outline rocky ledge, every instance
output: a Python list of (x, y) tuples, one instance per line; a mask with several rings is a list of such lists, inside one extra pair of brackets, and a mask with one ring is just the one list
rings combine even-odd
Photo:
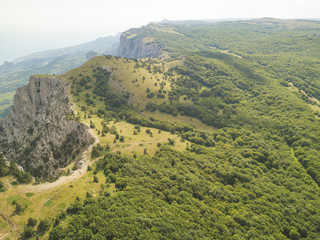
[(73, 161), (78, 160), (82, 153), (90, 144), (92, 137), (89, 133), (87, 126), (79, 122), (72, 120), (72, 109), (68, 97), (67, 84), (57, 77), (39, 77), (31, 76), (28, 85), (17, 89), (16, 93), (14, 97), (14, 102), (7, 117), (0, 123), (0, 149), (10, 161), (15, 161), (25, 169), (34, 175), (43, 178), (50, 178), (56, 176), (59, 168), (64, 167)]

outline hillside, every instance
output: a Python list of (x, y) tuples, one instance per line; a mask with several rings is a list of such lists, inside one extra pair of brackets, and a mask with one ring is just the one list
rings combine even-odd
[[(320, 110), (317, 100), (319, 37), (320, 23), (316, 21), (286, 21), (274, 19), (263, 19), (247, 21), (211, 23), (196, 22), (152, 24), (138, 29), (132, 29), (122, 34), (119, 50), (120, 55), (130, 57), (96, 56), (77, 68), (56, 77), (66, 83), (73, 112), (66, 115), (67, 120), (87, 124), (98, 138), (92, 149), (90, 167), (77, 169), (73, 162), (62, 170), (68, 178), (60, 185), (12, 186), (14, 174), (7, 172), (1, 180), (6, 188), (0, 201), (0, 212), (4, 213), (4, 223), (0, 233), (8, 233), (10, 228), (7, 218), (17, 222), (18, 230), (10, 233), (13, 238), (21, 233), (24, 238), (63, 239), (319, 239), (320, 223), (320, 164), (318, 160), (320, 139), (319, 114)], [(17, 212), (18, 204), (24, 206), (23, 211)], [(5, 210), (5, 201), (13, 203)], [(33, 224), (31, 217), (43, 223)]]

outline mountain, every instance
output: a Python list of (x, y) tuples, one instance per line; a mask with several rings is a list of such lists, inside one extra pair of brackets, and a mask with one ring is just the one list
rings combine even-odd
[(28, 77), (34, 74), (60, 74), (68, 70), (79, 66), (87, 60), (86, 54), (93, 51), (100, 55), (103, 54), (115, 54), (119, 44), (120, 35), (119, 34), (115, 36), (102, 37), (90, 42), (71, 47), (64, 48), (34, 53), (17, 59), (12, 62), (5, 62), (0, 68), (0, 118), (6, 115), (9, 107), (12, 103), (13, 95), (16, 89), (28, 82)]
[[(47, 184), (18, 186), (14, 187), (8, 184), (0, 205), (0, 210), (9, 214), (17, 221), (23, 237), (34, 237), (54, 239), (319, 239), (320, 213), (320, 164), (319, 159), (320, 127), (319, 84), (319, 39), (320, 21), (284, 20), (265, 18), (251, 20), (211, 23), (155, 23), (122, 33), (118, 52), (122, 57), (108, 55), (93, 57), (81, 66), (58, 76), (33, 76), (24, 98), (31, 99), (24, 110), (20, 100), (12, 107), (12, 112), (20, 106), (21, 116), (38, 116), (45, 121), (35, 124), (39, 129), (29, 133), (28, 139), (39, 136), (34, 142), (38, 149), (52, 137), (45, 129), (51, 129), (57, 138), (64, 130), (43, 126), (47, 119), (57, 124), (61, 121), (67, 124), (86, 124), (99, 138), (92, 149), (90, 166), (77, 172), (71, 165), (64, 167), (75, 174), (60, 186)], [(5, 131), (9, 140), (18, 132), (28, 131), (24, 127), (24, 119), (30, 119), (31, 124), (34, 118), (15, 117), (11, 112), (7, 117)], [(68, 95), (68, 101), (58, 101), (58, 105), (45, 104), (55, 102), (46, 87), (42, 88), (33, 83), (44, 79), (48, 80), (44, 86), (59, 82), (58, 86), (65, 85), (62, 96)], [(81, 149), (78, 143), (62, 140), (54, 143), (64, 143), (71, 152), (74, 148)], [(46, 158), (40, 158), (43, 167), (51, 172), (54, 158), (46, 164)], [(69, 159), (61, 167), (73, 161), (67, 151), (61, 153)], [(14, 215), (19, 204), (25, 206), (24, 211)], [(9, 237), (19, 235), (18, 231), (7, 230)], [(2, 183), (11, 181), (8, 172)], [(37, 115), (37, 105), (42, 106)], [(64, 107), (72, 104), (72, 109)]]

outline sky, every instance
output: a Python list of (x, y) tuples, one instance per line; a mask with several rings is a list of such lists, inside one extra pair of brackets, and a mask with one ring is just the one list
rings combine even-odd
[(0, 65), (5, 61), (11, 61), (17, 58), (33, 52), (75, 45), (93, 40), (97, 38), (116, 34), (133, 27), (139, 27), (148, 23), (165, 19), (174, 20), (189, 20), (239, 18), (253, 18), (270, 17), (286, 19), (299, 18), (320, 18), (320, 0), (314, 0), (199, 0), (160, 0), (154, 1), (148, 0), (27, 0), (0, 0)]

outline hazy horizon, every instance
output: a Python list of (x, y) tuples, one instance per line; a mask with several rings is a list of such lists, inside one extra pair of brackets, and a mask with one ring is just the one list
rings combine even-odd
[(138, 27), (153, 22), (162, 21), (163, 19), (176, 20), (230, 19), (245, 19), (269, 17), (284, 19), (315, 19), (320, 17), (320, 3), (315, 0), (244, 0), (240, 1), (232, 0), (219, 1), (189, 0), (166, 0), (154, 2), (145, 0), (132, 1), (122, 0), (115, 2), (106, 2), (102, 0), (94, 0), (90, 2), (83, 0), (50, 0), (46, 1), (36, 0), (23, 1), (19, 0), (5, 0), (0, 2), (0, 64), (35, 52), (71, 46), (95, 40), (99, 37), (114, 35), (133, 27)]

